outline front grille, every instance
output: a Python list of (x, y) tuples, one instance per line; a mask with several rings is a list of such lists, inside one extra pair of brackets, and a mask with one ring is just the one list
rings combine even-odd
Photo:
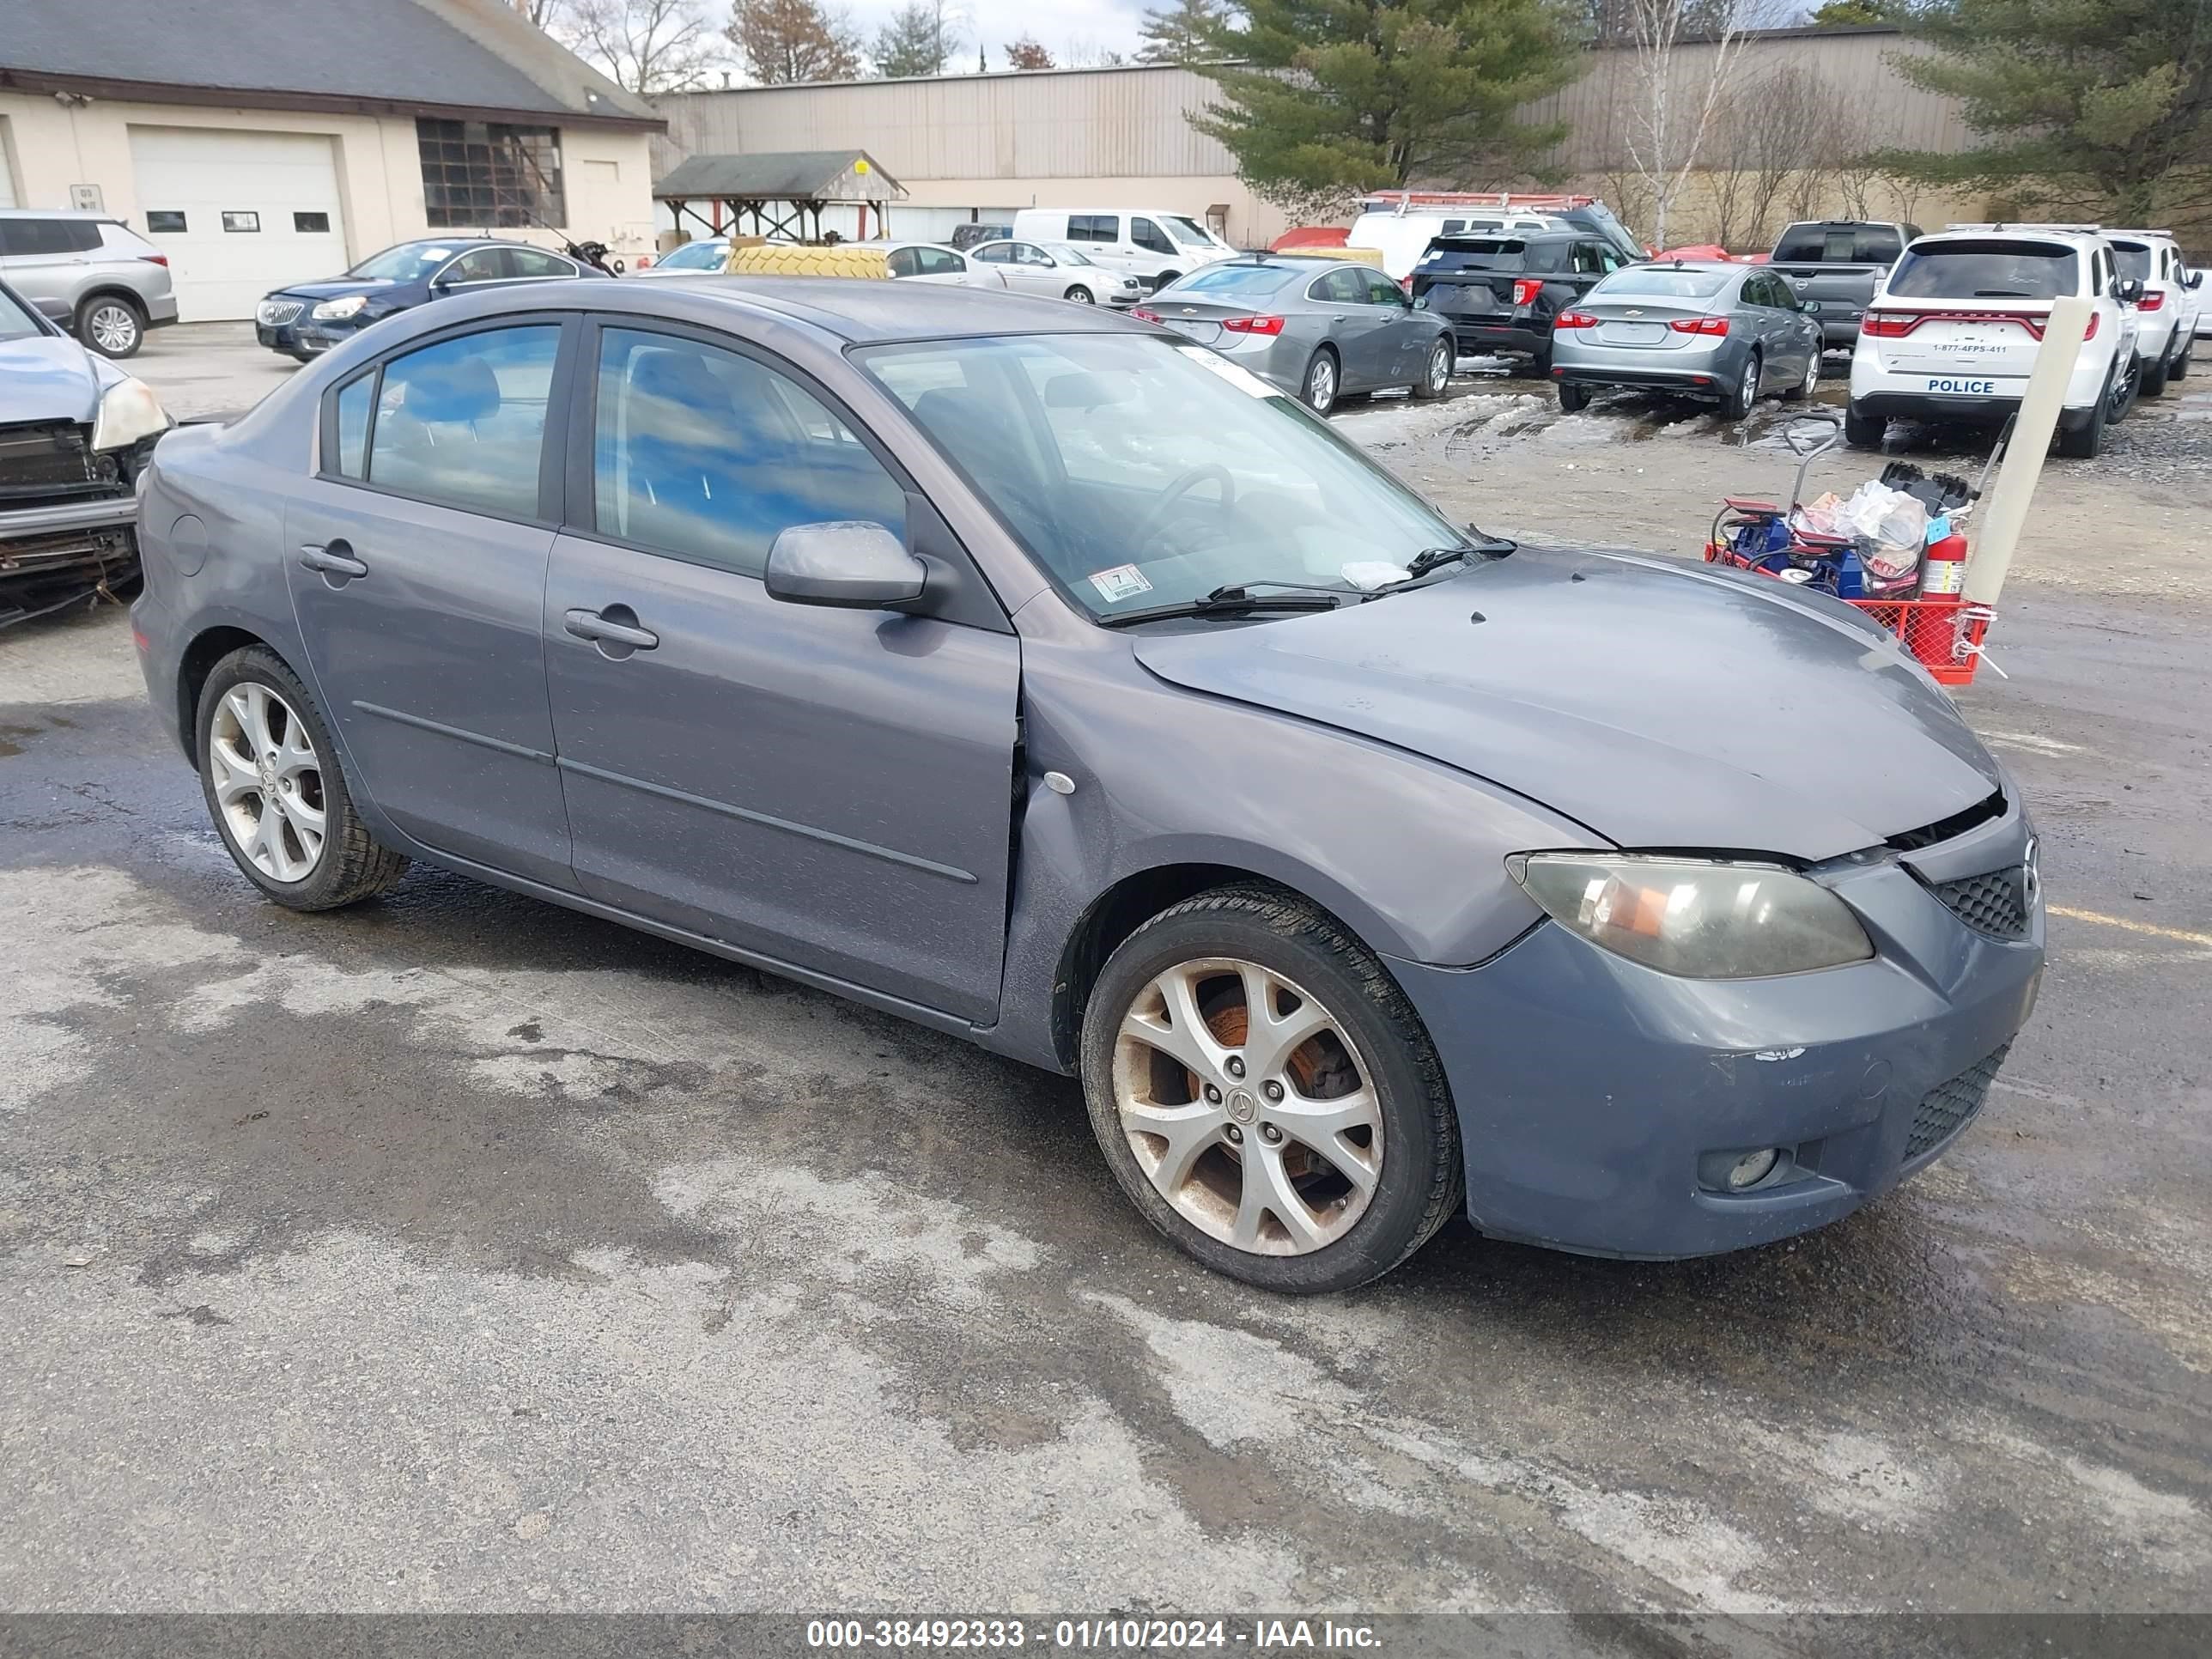
[(290, 301), (264, 301), (257, 307), (256, 320), (261, 325), (273, 327), (285, 325), (296, 320), (306, 308), (303, 302)]
[(1953, 1139), (1978, 1112), (2009, 1049), (2009, 1042), (1984, 1060), (1936, 1087), (1917, 1104), (1904, 1154), (1907, 1164), (1930, 1155)]
[(73, 422), (46, 422), (0, 427), (0, 511), (65, 502), (87, 496), (117, 493), (125, 489), (116, 456), (93, 453), (87, 428)]
[(2026, 892), (2024, 866), (2018, 866), (1930, 885), (1934, 894), (1969, 927), (1990, 937), (2013, 942), (2025, 939), (2029, 932), (2029, 908)]

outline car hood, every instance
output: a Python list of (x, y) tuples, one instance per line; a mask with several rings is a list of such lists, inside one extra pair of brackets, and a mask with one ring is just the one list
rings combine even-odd
[(1943, 692), (1855, 611), (1766, 579), (1710, 573), (1624, 554), (1527, 550), (1452, 578), (1363, 605), (1254, 624), (1143, 635), (1132, 642), (1139, 661), (1168, 682), (1357, 732), (1477, 775), (1559, 811), (1623, 847), (1770, 853), (1814, 862), (1868, 847), (1966, 810), (2002, 787), (2002, 773)]
[(404, 286), (389, 279), (368, 279), (354, 277), (340, 277), (290, 284), (265, 296), (269, 298), (281, 297), (319, 301), (358, 295), (375, 295)]
[(94, 418), (101, 393), (123, 374), (94, 358), (71, 337), (40, 335), (0, 342), (0, 424), (49, 421), (89, 422)]

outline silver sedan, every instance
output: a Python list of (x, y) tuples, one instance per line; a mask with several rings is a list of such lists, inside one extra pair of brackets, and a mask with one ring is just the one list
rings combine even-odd
[(1413, 307), (1405, 292), (1379, 270), (1364, 263), (1257, 253), (1209, 264), (1158, 291), (1130, 314), (1156, 323), (1213, 349), (1325, 415), (1343, 395), (1408, 386), (1418, 398), (1440, 398), (1447, 387), (1456, 353), (1449, 321)]
[(1802, 311), (1784, 282), (1769, 270), (1727, 263), (1679, 261), (1629, 266), (1606, 277), (1554, 321), (1551, 369), (1563, 410), (1580, 410), (1598, 387), (1628, 386), (1659, 390), (1717, 403), (1729, 419), (1741, 420), (1762, 395), (1801, 398), (1814, 390), (1819, 377), (1822, 334), (1819, 321)]
[(1133, 305), (1143, 294), (1138, 279), (1100, 266), (1072, 245), (995, 239), (979, 243), (965, 251), (971, 260), (998, 271), (1010, 289), (1038, 297), (1062, 299), (1079, 303), (1122, 306)]

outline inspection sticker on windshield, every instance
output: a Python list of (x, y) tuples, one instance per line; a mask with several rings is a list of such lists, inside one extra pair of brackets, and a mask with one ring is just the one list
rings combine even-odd
[(1281, 395), (1277, 390), (1239, 365), (1230, 362), (1206, 348), (1197, 346), (1177, 346), (1175, 349), (1239, 389), (1255, 398), (1266, 398)]
[(1152, 584), (1133, 564), (1125, 564), (1091, 574), (1087, 580), (1108, 603), (1113, 603), (1152, 591)]

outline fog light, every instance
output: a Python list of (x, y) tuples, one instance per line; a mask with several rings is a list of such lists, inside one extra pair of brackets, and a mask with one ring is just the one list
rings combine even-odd
[(1726, 1173), (1725, 1184), (1729, 1191), (1742, 1191), (1755, 1186), (1771, 1174), (1777, 1165), (1780, 1155), (1778, 1149), (1769, 1148), (1747, 1153), (1735, 1160)]

